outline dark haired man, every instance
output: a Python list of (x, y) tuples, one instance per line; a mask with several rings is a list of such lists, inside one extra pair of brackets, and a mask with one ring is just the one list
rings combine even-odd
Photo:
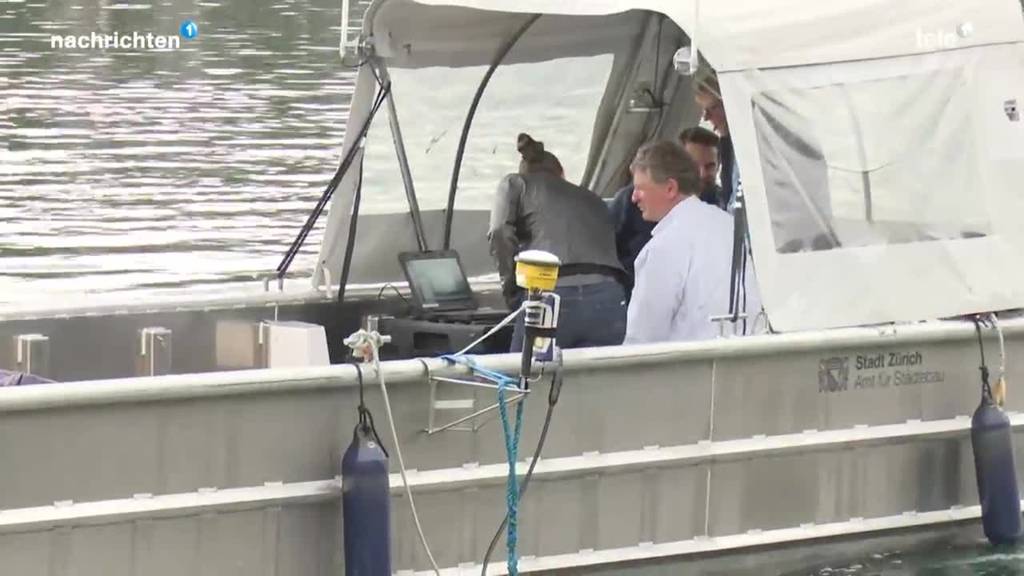
[(686, 152), (696, 165), (700, 183), (700, 199), (705, 202), (726, 209), (726, 202), (721, 189), (715, 182), (719, 171), (719, 147), (720, 139), (715, 133), (701, 126), (695, 126), (686, 129), (679, 135), (679, 140)]

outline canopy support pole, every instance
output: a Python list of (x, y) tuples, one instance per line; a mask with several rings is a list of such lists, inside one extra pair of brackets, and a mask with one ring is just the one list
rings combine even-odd
[[(429, 250), (414, 185), (394, 100), (393, 91), (388, 91), (386, 101), (391, 132), (402, 177), (408, 204), (419, 251)], [(380, 83), (386, 85), (390, 83), (390, 77), (382, 58), (374, 58), (374, 67), (378, 73)]]

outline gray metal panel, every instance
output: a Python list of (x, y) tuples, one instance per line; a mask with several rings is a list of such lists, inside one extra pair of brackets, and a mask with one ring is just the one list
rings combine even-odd
[(0, 537), (0, 558), (3, 558), (4, 571), (11, 574), (16, 574), (20, 576), (49, 576), (50, 571), (49, 566), (52, 554), (49, 545), (50, 533), (42, 533), (18, 534), (10, 534)]
[(203, 487), (250, 486), (267, 482), (330, 478), (338, 473), (341, 453), (351, 436), (354, 399), (331, 392), (311, 392), (295, 395), (271, 395), (135, 405), (86, 407), (60, 411), (7, 414), (0, 422), (0, 453), (18, 466), (0, 466), (0, 509), (48, 504), (58, 500), (86, 501), (122, 497), (138, 493), (186, 492)]
[[(576, 475), (555, 480), (534, 479), (521, 506), (519, 553), (523, 556), (545, 556), (589, 550), (630, 547), (645, 543), (687, 540), (704, 532), (704, 520), (706, 473), (703, 467), (662, 468), (629, 473)], [(417, 507), (436, 560), (442, 567), (478, 562), (505, 511), (505, 488), (501, 485), (456, 490), (448, 492), (417, 492)], [(413, 524), (404, 493), (397, 493), (392, 500), (394, 561), (396, 570), (422, 568), (428, 565)], [(500, 565), (505, 554), (503, 537), (493, 557)]]
[(148, 520), (20, 534), (8, 534), (0, 538), (0, 554), (4, 564), (3, 573), (21, 576), (113, 576), (246, 575), (297, 575), (326, 576), (340, 573), (340, 538), (335, 526), (339, 508), (331, 503), (163, 519)]
[[(723, 359), (718, 361), (716, 367), (714, 428), (714, 440), (752, 437), (757, 434), (769, 435), (802, 430), (823, 428), (823, 399), (817, 394), (817, 360), (808, 354), (794, 355), (777, 355), (751, 358)], [(795, 376), (802, 373), (807, 375), (801, 380)]]
[(828, 523), (858, 518), (871, 518), (911, 512), (923, 512), (948, 509), (955, 505), (969, 505), (977, 502), (969, 439), (964, 438), (863, 447), (841, 451), (771, 457), (724, 463), (713, 467), (712, 478), (710, 532), (714, 536), (796, 526), (807, 523)]
[[(566, 374), (544, 453), (546, 457), (571, 456), (593, 451), (608, 452), (654, 445), (668, 446), (693, 443), (707, 436), (710, 400), (710, 362), (688, 362), (636, 367), (632, 370), (585, 370)], [(389, 388), (408, 467), (423, 470), (472, 463), (487, 464), (505, 461), (504, 445), (496, 415), (479, 433), (452, 431), (429, 436), (420, 432), (427, 427), (429, 389), (426, 385), (396, 384)], [(530, 400), (526, 403), (521, 447), (532, 450), (536, 444), (546, 409), (550, 380), (546, 377), (532, 385)], [(479, 409), (495, 402), (494, 393), (484, 390), (468, 391), (441, 384), (439, 398), (475, 398), (475, 408)], [(371, 408), (377, 416), (384, 413), (376, 389), (368, 393)], [(636, 410), (637, 398), (643, 398), (643, 409)]]
[[(709, 362), (684, 362), (678, 363), (645, 365), (626, 370), (603, 368), (566, 374), (564, 388), (554, 414), (545, 456), (576, 455), (587, 452), (611, 452), (621, 450), (634, 450), (653, 445), (664, 446), (690, 444), (707, 437), (709, 421), (711, 367)], [(527, 404), (534, 410), (542, 408), (542, 402), (546, 402), (547, 384)], [(533, 446), (528, 440), (524, 446)]]
[[(946, 379), (942, 382), (923, 385), (921, 418), (925, 420), (948, 418), (971, 414), (978, 404), (981, 384), (979, 370), (980, 360), (976, 341), (972, 343), (958, 343), (952, 342), (932, 344), (926, 348), (922, 347), (928, 354), (927, 362), (928, 370), (941, 371)], [(986, 359), (990, 362), (995, 375), (998, 364), (998, 345), (994, 340), (986, 339), (985, 346)], [(1013, 359), (1017, 353), (1024, 353), (1024, 349), (1019, 341), (1014, 347), (1012, 341), (1007, 341), (1007, 354)], [(1013, 380), (1024, 378), (1024, 371), (1016, 370), (1007, 375)], [(992, 331), (987, 331), (986, 336), (990, 336)]]
[[(503, 512), (504, 490), (496, 487), (482, 490), (467, 502), (467, 491), (421, 493), (416, 496), (417, 508), (435, 559), (440, 566), (454, 566), (464, 561), (480, 560), (474, 556), (481, 555), (490, 535), (500, 522)], [(404, 494), (392, 498), (393, 538), (393, 570), (429, 567), (427, 557), (421, 545)], [(481, 547), (467, 551), (466, 534), (474, 527), (479, 527)], [(475, 513), (485, 515), (489, 521), (478, 523)], [(470, 515), (467, 507), (475, 508)]]
[[(977, 347), (959, 342), (940, 342), (921, 344), (894, 344), (884, 347), (868, 347), (722, 359), (716, 365), (715, 439), (745, 438), (760, 434), (770, 435), (800, 432), (804, 430), (842, 429), (858, 425), (874, 425), (906, 421), (912, 419), (935, 420), (970, 414), (977, 405), (980, 383), (977, 367), (979, 363)], [(844, 389), (833, 391), (822, 390), (821, 373), (830, 359), (845, 360), (848, 372)], [(900, 384), (909, 374), (933, 373), (941, 374), (942, 382)], [(921, 353), (922, 363), (911, 367), (898, 366), (899, 355)], [(882, 358), (884, 367), (857, 369), (859, 358), (865, 364)], [(986, 344), (990, 363), (997, 348), (992, 340)], [(1023, 371), (1008, 374), (1013, 381), (1024, 377)]]
[(649, 504), (654, 508), (654, 519), (653, 540), (642, 538), (641, 542), (652, 541), (656, 543), (687, 540), (705, 534), (705, 511), (707, 500), (707, 468), (702, 466), (677, 469), (667, 469), (656, 473), (648, 472), (647, 475), (653, 475), (653, 493), (647, 495)]
[(539, 507), (547, 512), (542, 522), (534, 521), (535, 529), (539, 532), (536, 538), (537, 546), (534, 551), (537, 556), (543, 556), (571, 551), (578, 551), (588, 547), (586, 541), (589, 536), (586, 532), (589, 527), (581, 525), (583, 508), (591, 503), (584, 500), (584, 492), (579, 485), (561, 482), (538, 482), (538, 494), (533, 496), (539, 498)]
[(828, 463), (813, 455), (797, 455), (746, 461), (725, 463), (713, 467), (711, 481), (709, 535), (714, 536), (741, 533), (751, 529), (760, 529), (799, 525), (811, 518), (815, 518), (821, 471), (828, 468)]
[[(966, 447), (966, 421), (937, 427), (919, 423), (902, 426), (907, 434), (934, 429), (956, 430), (960, 436), (890, 445), (849, 435), (850, 442), (813, 444), (815, 433), (805, 442), (790, 443), (781, 457), (769, 440), (739, 442), (751, 448), (730, 457), (713, 455), (714, 444), (702, 444), (706, 454), (609, 472), (603, 470), (624, 454), (583, 456), (584, 466), (556, 474), (541, 471), (523, 507), (522, 555), (547, 557), (579, 554), (582, 562), (602, 551), (651, 549), (663, 543), (685, 550), (686, 542), (702, 533), (707, 467), (690, 462), (712, 463), (711, 534), (728, 537), (750, 530), (788, 529), (805, 522), (828, 523), (858, 515), (869, 519), (896, 516), (907, 510), (942, 510), (968, 500), (972, 490)], [(2, 516), (6, 531), (20, 529), (8, 519), (17, 514), (26, 529), (54, 536), (48, 545), (51, 562), (64, 566), (77, 562), (89, 567), (101, 562), (75, 551), (76, 538), (108, 550), (117, 561), (128, 547), (137, 566), (153, 541), (193, 559), (192, 573), (232, 573), (237, 565), (250, 570), (250, 557), (269, 573), (289, 551), (282, 535), (291, 533), (301, 545), (314, 546), (309, 534), (321, 538), (316, 550), (303, 548), (281, 573), (318, 574), (317, 568), (337, 562), (337, 509), (332, 504), (338, 487), (319, 486), (257, 487), (209, 494), (207, 512), (195, 512), (202, 499), (173, 497), (132, 499), (146, 510), (150, 499), (166, 514), (186, 514), (177, 520), (151, 520), (127, 509), (135, 506), (92, 506), (94, 517), (86, 518), (79, 509), (62, 524), (75, 527), (52, 530), (28, 518), (49, 513), (13, 510)], [(417, 491), (421, 516), (439, 562), (446, 567), (475, 561), (504, 508), (503, 484), (490, 480), (475, 486), (455, 483), (438, 475), (434, 485)], [(393, 480), (396, 567), (424, 568), (426, 564), (398, 484)], [(246, 506), (245, 501), (266, 503), (238, 513), (229, 506)], [(308, 498), (322, 504), (301, 507), (286, 503)], [(169, 536), (157, 536), (153, 525), (174, 527)], [(183, 532), (191, 535), (186, 544), (173, 543)], [(102, 531), (103, 525), (125, 527), (125, 531)], [(296, 526), (287, 524), (295, 509), (305, 512), (292, 519)], [(131, 534), (131, 544), (124, 544), (122, 532)], [(945, 472), (936, 482), (935, 471)], [(659, 453), (665, 448), (640, 451)], [(4, 534), (0, 541), (17, 536)]]

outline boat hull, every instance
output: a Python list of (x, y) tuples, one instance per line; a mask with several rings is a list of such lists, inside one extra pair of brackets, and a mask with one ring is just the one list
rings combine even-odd
[[(521, 510), (520, 545), (523, 570), (612, 570), (685, 561), (694, 574), (764, 547), (775, 549), (823, 539), (914, 530), (930, 531), (978, 519), (968, 415), (979, 399), (978, 352), (971, 324), (947, 323), (726, 339), (699, 343), (565, 351), (564, 386), (543, 456)], [(20, 575), (45, 574), (73, 568), (79, 574), (338, 574), (342, 567), (339, 462), (356, 420), (357, 376), (351, 365), (329, 367), (239, 371), (69, 383), (9, 389), (0, 394), (0, 487), (0, 553)], [(434, 360), (385, 362), (383, 368), (414, 493), (435, 558), (453, 574), (473, 570), (504, 512), (504, 442), (492, 412), (448, 430), (425, 433), (494, 403), (494, 391), (433, 380), (429, 377), (465, 378), (465, 369)], [(398, 572), (428, 569), (392, 460), (392, 564)], [(549, 378), (543, 377), (527, 400), (521, 453), (531, 453), (543, 420)], [(1024, 421), (1013, 385), (1024, 376), (1010, 364), (1008, 410), (1019, 452)], [(386, 419), (374, 371), (366, 369), (367, 399), (381, 429)], [(1024, 320), (1005, 321), (1008, 356), (1021, 353)], [(483, 365), (513, 373), (518, 361), (512, 354), (483, 357)], [(503, 571), (500, 548), (491, 569)]]

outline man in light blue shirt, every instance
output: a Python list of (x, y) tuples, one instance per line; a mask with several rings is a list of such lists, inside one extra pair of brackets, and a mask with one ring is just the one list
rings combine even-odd
[[(673, 341), (687, 341), (714, 338), (720, 331), (710, 317), (729, 313), (729, 304), (733, 235), (733, 219), (728, 213), (699, 200), (699, 180), (696, 167), (681, 145), (668, 140), (646, 144), (639, 149), (631, 167), (634, 185), (633, 199), (647, 221), (656, 222), (651, 238), (635, 261), (636, 279), (627, 313), (626, 344)], [(759, 298), (754, 295), (749, 300), (759, 306)]]

